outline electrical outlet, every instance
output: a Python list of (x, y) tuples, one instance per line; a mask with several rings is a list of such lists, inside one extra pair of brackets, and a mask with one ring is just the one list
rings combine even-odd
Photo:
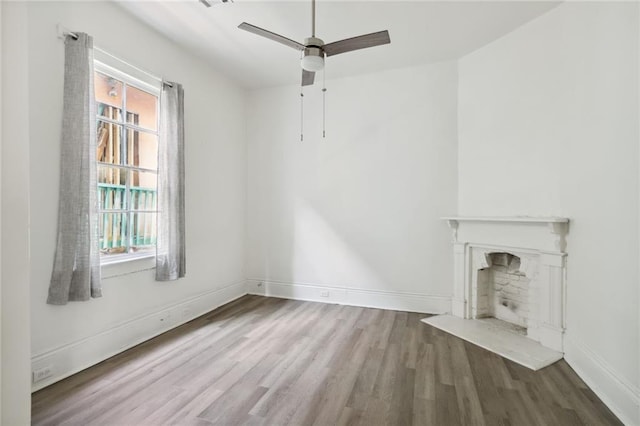
[(52, 376), (53, 374), (53, 366), (51, 365), (47, 365), (49, 366), (45, 366), (38, 369), (33, 370), (32, 375), (33, 383), (37, 383), (46, 379)]
[(323, 297), (329, 297), (330, 294), (329, 291), (321, 291), (320, 296)]
[(162, 312), (159, 317), (160, 322), (168, 322), (171, 316), (170, 311), (167, 310), (167, 311)]
[(266, 291), (266, 286), (264, 281), (256, 281), (258, 282), (253, 282), (252, 292), (258, 295), (264, 295)]

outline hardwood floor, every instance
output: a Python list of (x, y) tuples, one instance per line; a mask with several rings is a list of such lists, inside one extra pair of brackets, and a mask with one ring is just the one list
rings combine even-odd
[(420, 322), (425, 315), (420, 314), (250, 296), (245, 296), (208, 314), (34, 394), (32, 404), (32, 423), (39, 425), (154, 425), (167, 424), (190, 425), (332, 425), (336, 424), (385, 425), (539, 425), (621, 424), (616, 418), (563, 360), (538, 372), (534, 372)]

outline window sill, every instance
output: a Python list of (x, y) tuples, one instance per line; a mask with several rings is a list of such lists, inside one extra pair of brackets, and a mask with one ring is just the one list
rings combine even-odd
[(101, 258), (101, 278), (105, 279), (153, 269), (155, 268), (155, 253), (144, 253), (146, 254), (134, 255), (111, 256), (108, 258)]

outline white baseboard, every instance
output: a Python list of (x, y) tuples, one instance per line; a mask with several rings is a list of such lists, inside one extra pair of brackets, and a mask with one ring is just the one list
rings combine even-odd
[(446, 296), (432, 296), (420, 294), (357, 289), (304, 283), (292, 283), (254, 279), (248, 279), (247, 284), (247, 292), (251, 294), (290, 299), (329, 303), (403, 311), (436, 314), (449, 313), (451, 309), (451, 298)]
[(204, 314), (222, 305), (232, 301), (246, 294), (246, 284), (244, 280), (219, 289), (210, 291), (172, 305), (166, 306), (156, 312), (135, 318), (120, 324), (110, 329), (84, 339), (64, 345), (44, 353), (33, 356), (31, 360), (32, 371), (48, 366), (52, 367), (53, 375), (47, 379), (32, 385), (32, 392), (41, 389), (128, 349)]
[(625, 379), (616, 374), (606, 362), (584, 345), (573, 340), (569, 335), (565, 335), (564, 343), (565, 353), (565, 359), (581, 378), (621, 421), (628, 426), (640, 426), (640, 390)]

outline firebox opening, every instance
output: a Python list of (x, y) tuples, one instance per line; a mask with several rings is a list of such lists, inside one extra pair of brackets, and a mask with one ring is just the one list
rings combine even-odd
[(506, 328), (510, 331), (525, 335), (529, 322), (529, 279), (520, 269), (521, 261), (519, 257), (509, 253), (500, 252), (487, 254), (486, 259), (488, 267), (478, 270), (478, 295), (476, 315), (477, 319), (485, 318), (490, 319), (491, 324), (497, 327)]

